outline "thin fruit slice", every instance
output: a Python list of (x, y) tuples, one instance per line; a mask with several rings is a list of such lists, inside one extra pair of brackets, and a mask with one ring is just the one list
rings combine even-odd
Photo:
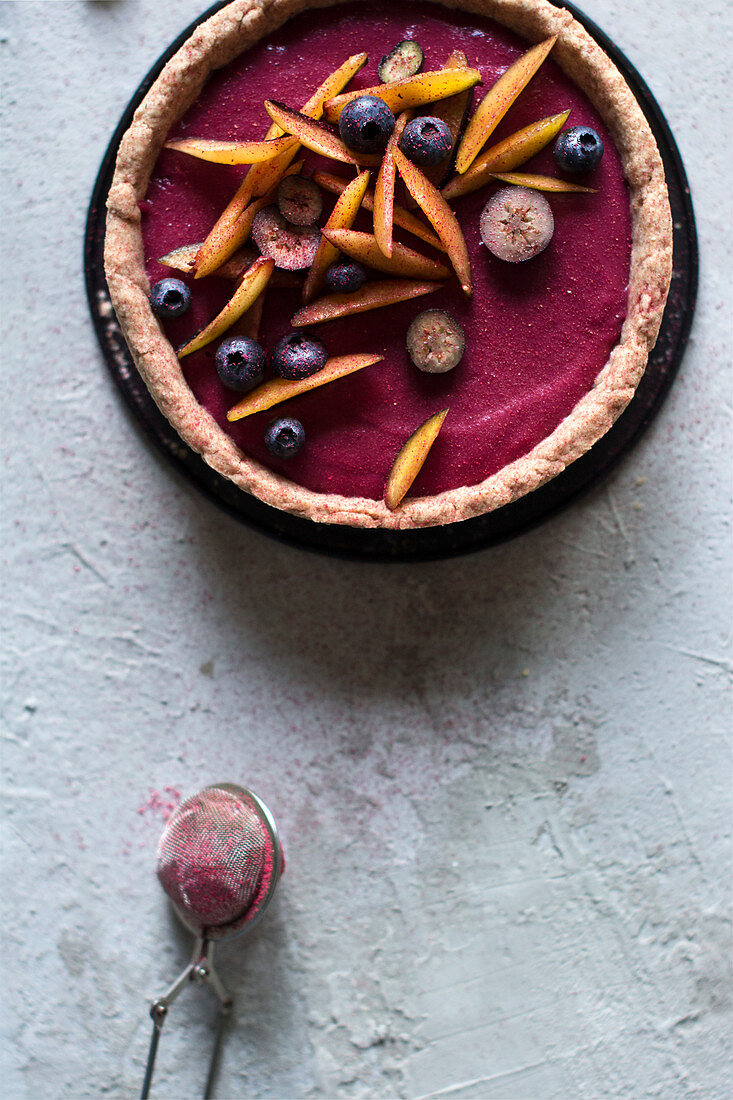
[(230, 141), (219, 141), (207, 139), (186, 139), (166, 143), (165, 148), (184, 153), (202, 160), (214, 163), (233, 165), (251, 164), (269, 161), (297, 145), (297, 140), (289, 135), (270, 140), (236, 142)]
[(478, 69), (471, 68), (466, 70), (443, 70), (424, 72), (412, 77), (390, 83), (350, 92), (335, 97), (325, 103), (325, 111), (328, 121), (337, 122), (346, 104), (353, 99), (362, 96), (375, 96), (381, 99), (396, 113), (403, 110), (440, 100), (481, 83), (481, 75)]
[[(274, 201), (278, 180), (276, 180), (272, 187), (261, 197), (250, 202), (238, 216), (223, 222), (217, 235), (210, 234), (202, 245), (195, 262), (195, 278), (199, 279), (214, 273), (238, 249), (246, 242), (250, 235), (254, 219), (258, 212)], [(276, 173), (279, 179), (298, 174), (303, 166), (302, 160)]]
[(297, 380), (274, 379), (252, 391), (227, 413), (227, 418), (231, 423), (259, 412), (266, 411), (274, 406), (300, 394), (337, 380), (382, 360), (384, 356), (377, 354), (351, 354), (330, 358), (321, 370), (305, 378)]
[(263, 291), (236, 324), (236, 332), (238, 335), (245, 336), (254, 341), (258, 340), (261, 323), (264, 310), (264, 306), (266, 291)]
[(396, 122), (394, 130), (388, 141), (383, 157), (374, 192), (373, 211), (374, 236), (380, 249), (385, 256), (391, 257), (393, 240), (394, 192), (396, 171), (393, 154), (394, 147), (398, 144), (405, 126), (411, 117), (411, 112), (406, 111), (401, 113)]
[(347, 294), (334, 294), (325, 296), (299, 310), (291, 319), (291, 327), (299, 327), (322, 322), (399, 303), (430, 293), (440, 287), (434, 282), (424, 282), (397, 279), (380, 282), (367, 283), (360, 290)]
[(557, 40), (556, 35), (536, 45), (519, 58), (496, 82), (483, 98), (467, 127), (456, 156), (456, 170), (462, 174), (469, 168), (493, 131), (516, 99), (539, 69)]
[[(244, 210), (253, 197), (258, 197), (266, 193), (278, 183), (296, 154), (298, 148), (297, 144), (270, 162), (252, 166), (222, 214), (217, 220), (204, 243), (205, 249), (197, 266), (202, 275), (209, 274), (227, 260), (236, 247), (227, 252), (229, 245), (219, 246), (218, 242), (227, 236), (227, 230)], [(314, 118), (322, 118), (324, 101), (339, 93), (368, 60), (368, 54), (361, 52), (350, 57), (327, 77), (303, 106), (302, 113)], [(265, 140), (271, 140), (283, 136), (283, 130), (274, 123), (268, 129)]]
[(387, 54), (382, 57), (378, 67), (378, 76), (383, 83), (392, 83), (398, 80), (413, 76), (419, 72), (424, 62), (424, 53), (418, 42), (408, 39), (400, 42)]
[(419, 473), (438, 435), (449, 410), (446, 408), (430, 417), (410, 436), (396, 457), (386, 483), (384, 498), (386, 505), (392, 512), (398, 507)]
[[(393, 208), (393, 224), (416, 236), (432, 247), (442, 251), (446, 251), (441, 241), (424, 222), (396, 203)], [(334, 194), (341, 194), (349, 185), (350, 181), (338, 176), (328, 173), (316, 172), (313, 177), (318, 185)], [(373, 211), (374, 205), (374, 194), (373, 190), (367, 190), (364, 195), (362, 205), (366, 211)]]
[(396, 166), (410, 193), (422, 210), (439, 236), (452, 263), (464, 293), (470, 297), (473, 289), (470, 261), (464, 237), (457, 218), (441, 194), (433, 184), (425, 178), (424, 174), (396, 148), (394, 152)]
[(200, 332), (177, 351), (180, 359), (202, 348), (226, 332), (253, 304), (266, 287), (274, 269), (274, 260), (259, 258), (246, 273), (233, 295), (222, 311)]
[(284, 130), (297, 138), (301, 144), (322, 156), (349, 164), (379, 165), (381, 159), (375, 155), (353, 154), (339, 137), (319, 122), (300, 112), (296, 111), (277, 101), (265, 100), (265, 108), (274, 122)]
[[(258, 255), (253, 249), (240, 249), (224, 264), (213, 273), (215, 277), (238, 281), (257, 259)], [(192, 273), (195, 266), (195, 259), (201, 247), (201, 242), (190, 245), (182, 246), (159, 258), (157, 262), (161, 264), (186, 273)], [(271, 287), (292, 288), (300, 285), (300, 279), (295, 275), (281, 271), (275, 270), (270, 282)]]
[[(438, 164), (423, 169), (426, 178), (438, 187), (445, 180), (451, 163), (451, 159), (456, 147), (464, 125), (471, 101), (472, 92), (470, 88), (436, 103), (431, 109), (431, 115), (439, 118), (446, 123), (450, 131), (452, 143), (450, 152)], [(447, 59), (443, 69), (452, 69), (467, 70), (469, 66), (465, 53), (459, 50), (454, 50)]]
[(477, 190), (490, 181), (493, 173), (510, 171), (521, 166), (538, 153), (555, 138), (565, 124), (571, 112), (567, 111), (543, 118), (513, 133), (481, 154), (465, 174), (454, 176), (442, 189), (443, 196), (449, 201)]
[(411, 360), (418, 369), (428, 374), (442, 374), (454, 369), (461, 360), (465, 351), (466, 341), (463, 328), (457, 320), (444, 310), (432, 309), (424, 312), (415, 317), (407, 330), (406, 343)]
[[(362, 202), (371, 174), (367, 171), (362, 173), (344, 187), (323, 230), (348, 229), (352, 226)], [(305, 305), (309, 302), (322, 290), (326, 270), (338, 259), (339, 251), (323, 234), (303, 287), (302, 300)]]
[(549, 245), (554, 233), (554, 218), (548, 200), (538, 191), (515, 186), (506, 186), (496, 192), (486, 204), (481, 214), (479, 226), (481, 238), (486, 247), (500, 260), (513, 263), (526, 262), (543, 251)]
[(417, 279), (447, 279), (451, 272), (442, 264), (428, 258), (402, 244), (394, 242), (391, 257), (386, 256), (377, 243), (376, 237), (370, 234), (347, 229), (324, 230), (323, 234), (334, 246), (360, 263), (391, 275)]
[(597, 189), (574, 184), (559, 178), (540, 175), (517, 173), (492, 173), (492, 178), (529, 189), (558, 193), (597, 193)]
[(277, 268), (293, 271), (302, 271), (309, 267), (314, 260), (320, 239), (320, 231), (317, 226), (294, 226), (287, 223), (276, 205), (269, 205), (256, 214), (252, 227), (253, 239), (263, 256), (272, 258)]

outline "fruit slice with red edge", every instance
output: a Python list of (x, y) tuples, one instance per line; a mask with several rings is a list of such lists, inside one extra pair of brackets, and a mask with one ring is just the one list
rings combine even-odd
[(292, 381), (279, 378), (267, 382), (248, 394), (227, 413), (227, 419), (232, 423), (254, 414), (265, 411), (291, 398), (337, 380), (382, 360), (383, 356), (379, 354), (349, 354), (329, 359), (321, 370), (306, 378)]
[(256, 215), (252, 227), (252, 237), (262, 255), (273, 259), (277, 268), (293, 271), (302, 271), (310, 267), (315, 257), (320, 240), (320, 231), (317, 226), (293, 226), (287, 222), (276, 205), (272, 204), (259, 211)]
[(419, 473), (440, 431), (449, 410), (446, 408), (430, 417), (411, 435), (397, 455), (386, 483), (384, 498), (386, 505), (392, 512), (398, 507)]
[(266, 287), (274, 269), (274, 261), (260, 257), (245, 274), (233, 295), (219, 314), (202, 330), (178, 350), (179, 359), (184, 357), (202, 348), (225, 333), (253, 304)]
[[(252, 166), (227, 206), (220, 216), (204, 242), (205, 249), (197, 265), (202, 275), (209, 274), (229, 258), (226, 248), (217, 246), (217, 242), (226, 236), (227, 228), (238, 218), (252, 198), (260, 197), (278, 183), (299, 149), (297, 144), (272, 161)], [(350, 57), (326, 78), (302, 107), (302, 113), (314, 118), (322, 118), (324, 101), (339, 93), (368, 60), (368, 54), (361, 52)], [(265, 140), (271, 140), (283, 136), (283, 130), (274, 123), (268, 129)]]
[(397, 147), (394, 152), (396, 166), (410, 193), (428, 219), (439, 236), (452, 263), (464, 293), (470, 297), (473, 289), (470, 260), (465, 240), (457, 218), (441, 194), (419, 169), (408, 160)]
[(388, 306), (406, 301), (432, 292), (439, 288), (439, 283), (395, 279), (382, 282), (374, 282), (364, 285), (360, 290), (347, 294), (338, 293), (325, 296), (300, 309), (291, 319), (291, 327), (298, 327), (325, 322), (346, 316)]
[(411, 117), (411, 112), (406, 111), (401, 113), (396, 122), (394, 130), (387, 143), (374, 191), (373, 210), (374, 235), (379, 248), (386, 257), (391, 257), (393, 242), (394, 194), (396, 171), (393, 154), (394, 147), (398, 144), (405, 126)]
[(597, 189), (574, 184), (559, 178), (540, 175), (517, 173), (492, 173), (492, 178), (511, 184), (535, 190), (557, 193), (597, 193)]
[(325, 111), (328, 121), (337, 122), (343, 109), (349, 101), (361, 96), (375, 96), (383, 100), (393, 112), (397, 113), (404, 110), (440, 100), (463, 91), (481, 82), (481, 75), (478, 69), (471, 68), (464, 70), (442, 70), (426, 72), (388, 84), (383, 84), (338, 95), (325, 103)]
[(567, 121), (571, 111), (567, 111), (543, 118), (513, 133), (481, 154), (465, 174), (454, 176), (442, 189), (443, 196), (449, 201), (476, 191), (490, 181), (493, 173), (510, 171), (521, 166), (538, 153), (555, 138)]
[(322, 234), (338, 249), (364, 265), (385, 273), (405, 278), (442, 280), (449, 278), (450, 272), (443, 264), (428, 258), (400, 243), (394, 242), (391, 257), (386, 256), (377, 243), (376, 236), (366, 233), (343, 229), (332, 230), (324, 229)]
[(296, 146), (298, 140), (289, 135), (270, 140), (234, 142), (235, 141), (219, 141), (208, 139), (184, 139), (165, 143), (165, 149), (177, 151), (208, 162), (229, 165), (239, 165), (266, 162)]
[(556, 35), (534, 46), (509, 67), (489, 90), (480, 103), (467, 126), (456, 156), (456, 168), (460, 175), (468, 169), (502, 118), (536, 73), (550, 52), (557, 39)]
[[(359, 175), (344, 187), (324, 227), (324, 231), (338, 229), (348, 229), (352, 226), (360, 208), (370, 179), (370, 174), (367, 170)], [(322, 235), (316, 254), (303, 286), (302, 300), (306, 305), (323, 289), (325, 272), (338, 258), (340, 250)], [(319, 182), (314, 176), (315, 182)]]
[(338, 136), (319, 122), (300, 112), (296, 111), (277, 101), (265, 100), (265, 108), (275, 123), (288, 133), (296, 137), (302, 145), (322, 156), (349, 164), (377, 166), (381, 160), (377, 155), (353, 154)]
[[(259, 257), (257, 252), (251, 249), (240, 249), (224, 264), (212, 273), (214, 277), (238, 281)], [(193, 273), (195, 265), (195, 259), (201, 247), (201, 242), (180, 247), (159, 258), (157, 263), (188, 274)], [(291, 288), (300, 286), (300, 280), (296, 275), (275, 269), (270, 282), (271, 287)]]
[(203, 244), (195, 262), (195, 278), (200, 279), (217, 271), (228, 258), (248, 240), (254, 219), (258, 212), (274, 201), (277, 187), (282, 178), (299, 173), (303, 165), (302, 160), (276, 173), (278, 178), (270, 189), (261, 197), (250, 202), (238, 216), (224, 224), (216, 238), (208, 237)]
[[(393, 223), (397, 226), (417, 237), (437, 250), (445, 251), (443, 244), (425, 223), (398, 204), (394, 204), (393, 211)], [(350, 182), (344, 178), (327, 173), (315, 172), (313, 178), (318, 185), (334, 194), (341, 194)], [(366, 211), (372, 212), (374, 205), (374, 192), (370, 188), (364, 194), (362, 205)]]

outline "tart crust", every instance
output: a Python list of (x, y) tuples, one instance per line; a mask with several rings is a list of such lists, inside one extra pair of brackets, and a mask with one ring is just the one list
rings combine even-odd
[(617, 148), (630, 190), (632, 241), (627, 312), (620, 339), (590, 389), (552, 433), (525, 455), (479, 483), (422, 498), (408, 498), (392, 513), (381, 500), (313, 492), (286, 479), (245, 455), (195, 398), (185, 380), (175, 352), (150, 309), (138, 203), (145, 197), (149, 178), (170, 127), (197, 98), (208, 76), (304, 9), (328, 7), (343, 0), (235, 0), (200, 26), (167, 64), (143, 100), (121, 142), (107, 204), (105, 269), (112, 302), (139, 372), (160, 409), (185, 442), (215, 470), (270, 506), (322, 523), (402, 529), (438, 525), (464, 520), (495, 510), (540, 487), (587, 451), (605, 434), (632, 399), (658, 334), (672, 274), (672, 223), (662, 163), (653, 135), (632, 93), (614, 64), (570, 13), (544, 0), (431, 0), (490, 18), (534, 42), (558, 33), (553, 58), (588, 97), (605, 122)]

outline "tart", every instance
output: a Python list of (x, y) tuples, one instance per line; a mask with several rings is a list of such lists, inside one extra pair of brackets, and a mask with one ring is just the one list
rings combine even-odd
[[(410, 528), (453, 523), (492, 511), (534, 491), (590, 449), (622, 413), (635, 392), (658, 334), (671, 277), (672, 227), (661, 158), (642, 112), (617, 69), (570, 13), (543, 0), (377, 0), (367, 6), (330, 0), (235, 0), (201, 25), (172, 58), (146, 96), (121, 142), (108, 199), (105, 268), (112, 302), (141, 376), (160, 408), (184, 441), (222, 475), (270, 506), (319, 522), (363, 527)], [(388, 157), (355, 154), (340, 162), (332, 158), (339, 129), (322, 123), (311, 148), (298, 148), (275, 130), (279, 156), (291, 149), (290, 170), (316, 180), (323, 194), (322, 230), (340, 192), (369, 171), (368, 191), (356, 184), (358, 214), (346, 231), (325, 229), (335, 254), (381, 256), (382, 270), (369, 268), (365, 286), (334, 298), (322, 289), (304, 306), (308, 271), (279, 271), (252, 243), (202, 279), (170, 269), (170, 253), (183, 248), (189, 264), (252, 168), (222, 163), (221, 144), (249, 143), (247, 155), (257, 156), (273, 118), (300, 137), (302, 101), (357, 49), (370, 58), (324, 106), (335, 122), (351, 91), (380, 88), (378, 65), (398, 44), (419, 40), (426, 78), (463, 53), (475, 86), (463, 87), (474, 117), (455, 139), (449, 177), (411, 164), (401, 140), (388, 145), (397, 189), (386, 194), (397, 210), (392, 218), (367, 204)], [(245, 397), (222, 384), (214, 360), (222, 335), (253, 333), (268, 352), (294, 327), (327, 347), (328, 385), (316, 373), (304, 383), (271, 378)], [(558, 172), (549, 143), (511, 172), (506, 167), (471, 193), (455, 195), (473, 168), (455, 171), (456, 153), (462, 162), (569, 111), (568, 126), (593, 128), (606, 151), (594, 171), (573, 178)], [(528, 262), (510, 263), (492, 254), (482, 240), (482, 212), (500, 188), (542, 187), (554, 220), (553, 240)], [(465, 352), (452, 370), (422, 371), (408, 351), (407, 334), (422, 311), (447, 314), (465, 337)], [(540, 42), (548, 43), (539, 69), (528, 77), (492, 128), (481, 115), (495, 113), (504, 74)], [(163, 319), (151, 309), (150, 286), (173, 274), (188, 285), (192, 306), (183, 316)], [(272, 416), (281, 413), (305, 425), (306, 443), (293, 458), (270, 452), (264, 441)], [(196, 335), (236, 301), (249, 309), (202, 347)], [(427, 261), (426, 274), (403, 276), (393, 260), (411, 253)], [(219, 162), (187, 154), (186, 143), (208, 142)], [(412, 115), (440, 114), (447, 97), (412, 106)], [(276, 224), (272, 192), (252, 215)], [(448, 204), (437, 213), (423, 180)], [(453, 220), (466, 249), (462, 260), (451, 236)], [(377, 299), (394, 303), (366, 309), (354, 304)], [(396, 459), (403, 486), (398, 500), (394, 492)], [(413, 457), (408, 444), (415, 436), (422, 442)], [(422, 426), (435, 423), (428, 446)], [(342, 316), (328, 304), (347, 302)]]

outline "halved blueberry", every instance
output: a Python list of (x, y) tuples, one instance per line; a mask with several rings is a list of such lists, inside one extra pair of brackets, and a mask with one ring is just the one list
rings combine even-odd
[(447, 157), (452, 147), (452, 136), (449, 128), (443, 120), (434, 116), (421, 116), (410, 121), (405, 127), (399, 143), (401, 150), (407, 158), (417, 165), (425, 167), (436, 165)]
[(601, 160), (604, 152), (603, 141), (595, 130), (586, 126), (579, 126), (562, 131), (556, 141), (553, 152), (554, 158), (559, 168), (571, 174), (581, 174), (592, 170), (597, 167)]
[(339, 131), (342, 139), (349, 149), (356, 152), (369, 153), (383, 152), (395, 127), (395, 116), (383, 100), (375, 96), (363, 95), (349, 101), (343, 109), (339, 119)]
[(181, 316), (189, 309), (191, 302), (191, 290), (185, 283), (178, 279), (172, 278), (165, 278), (155, 284), (151, 289), (149, 297), (152, 310), (158, 316), (162, 318), (173, 318)]
[(326, 286), (334, 292), (345, 293), (351, 293), (359, 290), (366, 280), (366, 271), (362, 265), (353, 261), (340, 261), (331, 265), (325, 272), (324, 279)]
[(293, 457), (301, 451), (305, 442), (305, 433), (302, 423), (293, 417), (281, 417), (271, 421), (265, 432), (264, 440), (267, 450), (276, 457), (283, 458)]
[(300, 333), (294, 332), (281, 338), (275, 346), (272, 355), (272, 366), (274, 373), (288, 380), (297, 380), (306, 378), (323, 368), (328, 358), (328, 353), (325, 347), (320, 341), (307, 337)]
[(232, 337), (220, 343), (215, 356), (215, 365), (220, 379), (226, 387), (239, 392), (245, 392), (257, 386), (263, 380), (266, 363), (266, 356), (262, 347), (254, 340), (247, 337)]

